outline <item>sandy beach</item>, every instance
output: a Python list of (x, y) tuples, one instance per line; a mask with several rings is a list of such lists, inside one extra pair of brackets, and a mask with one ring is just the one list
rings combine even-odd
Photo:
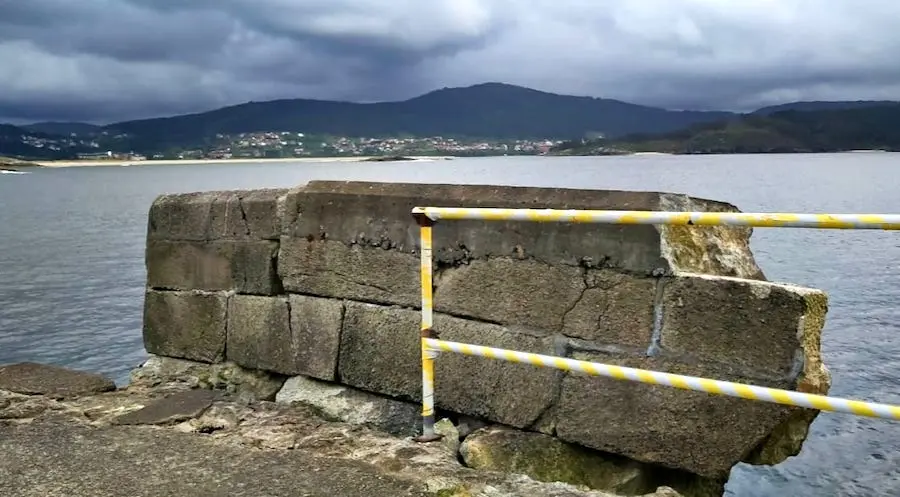
[[(51, 161), (35, 161), (35, 163), (45, 167), (61, 168), (66, 167), (138, 166), (147, 165), (189, 165), (243, 163), (277, 163), (281, 162), (294, 163), (350, 162), (359, 162), (379, 158), (375, 157), (360, 156), (358, 157), (315, 157), (293, 158), (248, 158), (226, 159), (186, 159), (164, 160), (93, 160)], [(433, 156), (409, 156), (412, 160), (421, 161), (446, 160), (453, 157)], [(409, 161), (398, 160), (394, 162), (407, 162)]]

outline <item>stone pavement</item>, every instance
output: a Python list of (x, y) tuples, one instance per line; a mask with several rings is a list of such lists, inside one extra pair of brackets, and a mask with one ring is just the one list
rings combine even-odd
[[(398, 496), (485, 497), (538, 496), (565, 497), (615, 497), (607, 493), (556, 483), (538, 482), (524, 476), (469, 469), (459, 463), (454, 452), (441, 443), (421, 444), (363, 427), (324, 420), (309, 409), (259, 401), (237, 401), (222, 392), (186, 388), (183, 384), (167, 384), (110, 391), (106, 383), (81, 376), (66, 377), (55, 370), (47, 370), (56, 383), (40, 382), (40, 366), (28, 366), (30, 381), (11, 380), (10, 370), (0, 367), (0, 495), (14, 497), (226, 497), (353, 497)], [(672, 489), (660, 488), (652, 497), (678, 496)], [(75, 384), (96, 386), (79, 390), (80, 396), (72, 396)]]
[(362, 462), (317, 456), (307, 451), (265, 451), (220, 444), (207, 437), (145, 427), (91, 427), (65, 420), (49, 418), (18, 426), (0, 426), (3, 449), (0, 453), (0, 495), (15, 497), (156, 497), (169, 496), (222, 497), (264, 496), (269, 497), (323, 497), (420, 496), (429, 495), (411, 482), (382, 475), (374, 466)]

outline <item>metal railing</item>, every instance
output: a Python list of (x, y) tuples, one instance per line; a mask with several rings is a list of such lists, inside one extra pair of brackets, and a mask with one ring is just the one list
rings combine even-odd
[(422, 311), (421, 324), (423, 431), (417, 440), (424, 442), (440, 439), (434, 430), (435, 417), (434, 402), (434, 362), (440, 351), (583, 373), (592, 376), (599, 376), (779, 404), (886, 419), (900, 420), (900, 406), (881, 404), (717, 380), (652, 371), (448, 341), (437, 339), (433, 330), (433, 255), (432, 228), (438, 220), (482, 220), (583, 223), (633, 225), (782, 227), (797, 228), (900, 230), (900, 214), (827, 214), (635, 211), (426, 207), (416, 207), (411, 211), (420, 229)]

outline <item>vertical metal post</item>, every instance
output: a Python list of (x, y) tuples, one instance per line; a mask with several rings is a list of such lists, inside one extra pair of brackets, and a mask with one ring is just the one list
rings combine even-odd
[(433, 338), (433, 306), (432, 229), (434, 222), (423, 214), (413, 214), (420, 228), (421, 259), (420, 264), (421, 294), (422, 306), (420, 340), (422, 363), (422, 402), (423, 432), (415, 441), (424, 442), (436, 441), (442, 437), (434, 432), (435, 419), (434, 400), (434, 361), (437, 357), (437, 351), (431, 350), (425, 345), (425, 338)]

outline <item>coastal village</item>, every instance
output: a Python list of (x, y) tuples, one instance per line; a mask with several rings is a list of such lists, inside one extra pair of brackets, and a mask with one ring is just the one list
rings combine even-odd
[(468, 139), (438, 136), (428, 137), (360, 137), (309, 135), (302, 132), (286, 131), (243, 133), (231, 135), (217, 134), (212, 142), (204, 148), (180, 149), (176, 147), (166, 151), (147, 152), (128, 150), (129, 135), (124, 134), (114, 135), (105, 131), (93, 135), (80, 136), (74, 133), (67, 137), (43, 136), (25, 136), (22, 142), (34, 147), (55, 151), (78, 150), (73, 154), (79, 159), (89, 160), (216, 159), (367, 156), (405, 155), (466, 156), (519, 155), (543, 155), (562, 141), (546, 139), (508, 139)]
[(219, 134), (215, 137), (223, 145), (211, 150), (190, 150), (181, 152), (178, 158), (204, 158), (219, 159), (240, 158), (342, 156), (421, 155), (482, 155), (525, 154), (529, 155), (544, 154), (557, 142), (549, 140), (468, 140), (437, 136), (421, 138), (415, 137), (397, 137), (393, 138), (309, 136), (299, 132), (266, 132), (262, 133), (243, 133), (231, 136)]

